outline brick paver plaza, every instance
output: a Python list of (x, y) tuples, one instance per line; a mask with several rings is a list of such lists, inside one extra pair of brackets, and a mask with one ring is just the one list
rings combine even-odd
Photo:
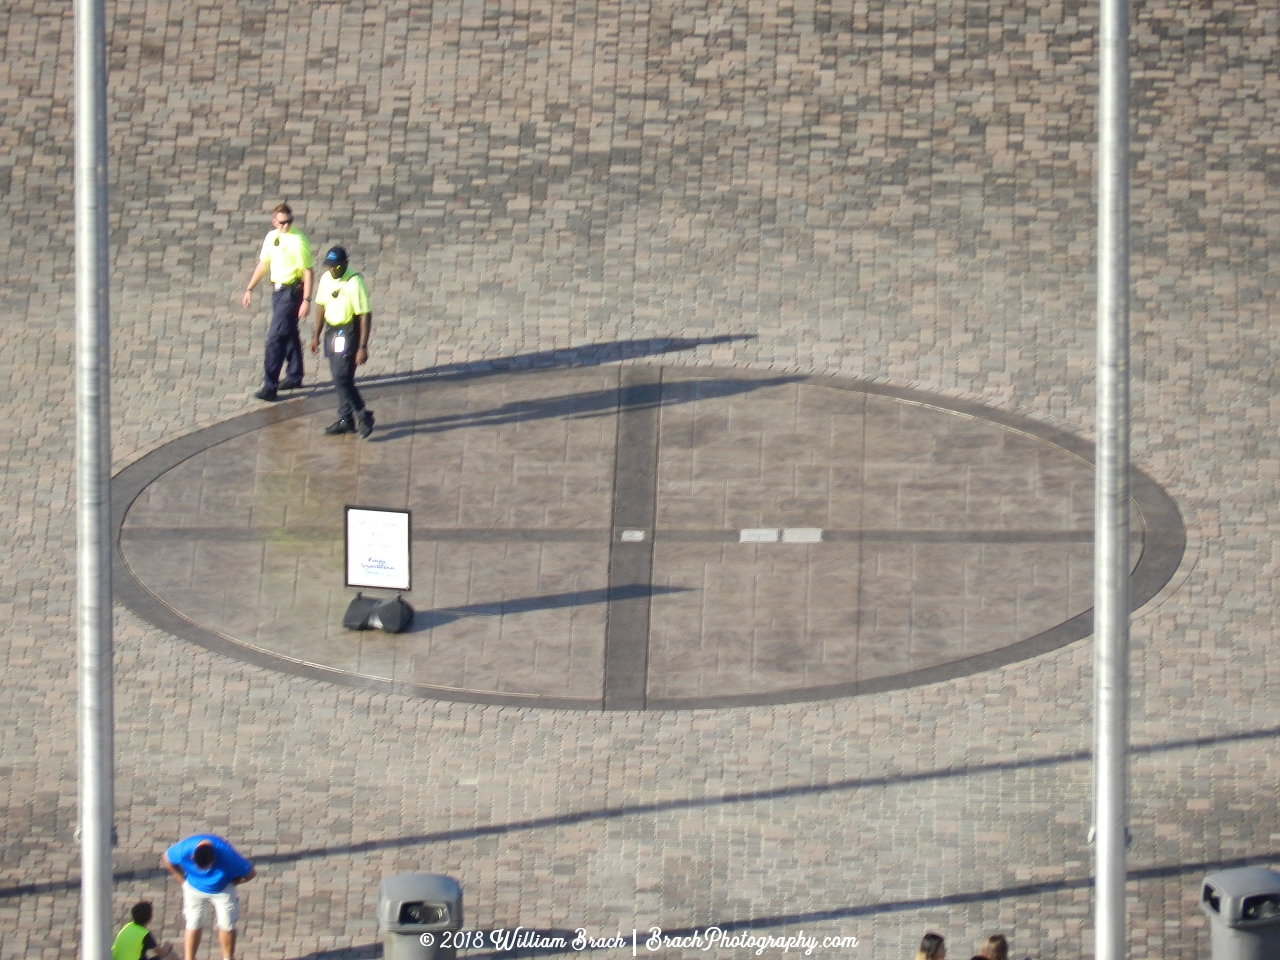
[[(242, 888), (244, 958), (378, 957), (374, 900), (381, 877), (406, 870), (449, 873), (464, 885), (467, 928), (612, 933), (651, 929), (859, 938), (813, 955), (907, 958), (929, 928), (961, 959), (998, 929), (1021, 958), (1090, 955), (1092, 264), (1096, 8), (1053, 2), (511, 2), (212, 4), (122, 0), (110, 6), (113, 388), (118, 913), (149, 897), (166, 940), (181, 929), (179, 894), (157, 866), (168, 843), (198, 829), (223, 833), (257, 863), (261, 878)], [(1135, 4), (1133, 191), (1134, 596), (1130, 926), (1133, 957), (1207, 957), (1198, 881), (1219, 866), (1280, 865), (1276, 535), (1280, 526), (1276, 306), (1280, 285), (1280, 4)], [(0, 959), (71, 956), (77, 949), (71, 18), (67, 4), (21, 0), (0, 11), (0, 214), (14, 320), (2, 330), (4, 529), (0, 701)], [(375, 331), (361, 383), (379, 424), (369, 441), (322, 435), (337, 406), (322, 365), (309, 357), (306, 386), (281, 404), (255, 401), (267, 304), (238, 304), (272, 206), (288, 199), (317, 253), (341, 241), (371, 287)], [(343, 630), (343, 507), (351, 503), (413, 512), (413, 627), (396, 637)], [(746, 946), (661, 951), (666, 956), (755, 956)]]

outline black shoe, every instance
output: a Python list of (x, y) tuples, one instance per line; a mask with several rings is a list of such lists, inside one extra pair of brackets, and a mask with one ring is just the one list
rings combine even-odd
[(278, 400), (277, 391), (264, 386), (257, 391), (252, 395), (257, 399), (269, 402)]
[(374, 425), (374, 416), (373, 412), (369, 410), (364, 410), (358, 416), (356, 429), (360, 438), (365, 439), (371, 435)]
[(280, 382), (279, 387), (280, 390), (294, 390), (302, 387), (303, 383), (301, 379), (287, 379)]
[(356, 427), (350, 419), (345, 417), (336, 421), (324, 429), (323, 433), (330, 436), (351, 433), (356, 431)]

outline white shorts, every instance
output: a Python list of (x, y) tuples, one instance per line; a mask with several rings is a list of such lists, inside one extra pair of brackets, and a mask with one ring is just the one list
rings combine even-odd
[(234, 931), (239, 914), (238, 901), (235, 885), (230, 884), (219, 893), (204, 893), (192, 888), (188, 882), (182, 884), (183, 896), (183, 912), (187, 930), (201, 929), (208, 925), (210, 908), (214, 912), (218, 929), (225, 931)]

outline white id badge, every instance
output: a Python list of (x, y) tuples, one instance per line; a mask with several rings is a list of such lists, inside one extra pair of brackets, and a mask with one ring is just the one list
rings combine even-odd
[(334, 336), (332, 344), (332, 349), (334, 353), (340, 355), (345, 353), (345, 335), (340, 333)]

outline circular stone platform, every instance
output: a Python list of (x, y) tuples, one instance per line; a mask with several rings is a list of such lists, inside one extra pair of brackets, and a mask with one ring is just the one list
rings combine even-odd
[[(336, 402), (325, 392), (274, 405), (171, 442), (123, 471), (113, 485), (118, 530), (117, 595), (130, 609), (168, 632), (229, 655), (292, 673), (435, 698), (595, 709), (683, 708), (805, 700), (897, 688), (963, 675), (1045, 652), (1091, 633), (1092, 446), (1079, 438), (973, 404), (832, 378), (637, 364), (410, 378), (363, 388), (379, 424), (370, 440), (322, 435)], [(412, 510), (414, 623), (401, 635), (344, 631), (343, 521), (345, 505)], [(1138, 473), (1134, 481), (1134, 607), (1152, 598), (1178, 567), (1186, 539), (1176, 505), (1153, 481)]]

